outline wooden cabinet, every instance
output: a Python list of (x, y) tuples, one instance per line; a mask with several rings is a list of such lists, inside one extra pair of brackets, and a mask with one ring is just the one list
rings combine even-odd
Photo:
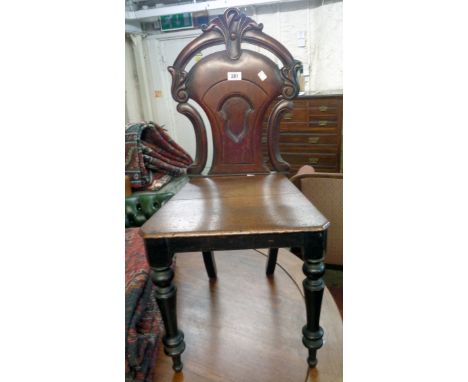
[[(289, 113), (285, 114), (280, 124), (280, 136), (279, 141), (281, 156), (291, 165), (290, 174), (293, 175), (302, 166), (307, 164), (313, 166), (317, 172), (342, 172), (342, 94), (307, 94), (297, 97), (294, 101), (294, 109)], [(264, 153), (267, 159), (266, 145), (263, 145)], [(262, 141), (266, 143), (266, 134)], [(266, 133), (266, 121), (265, 123), (265, 133)]]

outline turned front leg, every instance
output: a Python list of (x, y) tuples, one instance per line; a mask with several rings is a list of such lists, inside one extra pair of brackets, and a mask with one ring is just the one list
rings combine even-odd
[(324, 261), (323, 263), (326, 247), (326, 238), (327, 234), (325, 230), (324, 232), (312, 233), (308, 237), (304, 246), (304, 260), (303, 271), (307, 278), (303, 281), (307, 318), (307, 324), (302, 328), (303, 338), (303, 344), (308, 348), (309, 352), (308, 363), (310, 367), (315, 367), (317, 364), (316, 354), (318, 349), (322, 347), (323, 343), (323, 330), (319, 325), (320, 316), (323, 293), (325, 286), (322, 277), (325, 271)]
[(168, 264), (164, 266), (156, 267), (152, 267), (152, 272), (151, 276), (153, 281), (156, 286), (156, 299), (161, 313), (165, 328), (165, 333), (163, 340), (165, 354), (173, 358), (173, 369), (177, 372), (181, 371), (183, 366), (181, 359), (181, 354), (185, 349), (184, 335), (182, 331), (178, 329), (176, 310), (176, 288), (172, 282), (174, 273), (170, 266), (172, 262), (172, 255)]

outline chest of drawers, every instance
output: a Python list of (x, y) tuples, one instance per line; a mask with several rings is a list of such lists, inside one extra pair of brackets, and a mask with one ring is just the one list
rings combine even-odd
[[(305, 94), (294, 99), (294, 107), (292, 111), (285, 114), (280, 124), (280, 133), (279, 142), (281, 155), (290, 165), (290, 175), (294, 174), (302, 166), (307, 164), (313, 166), (317, 172), (342, 172), (342, 121), (343, 107), (342, 94)], [(266, 154), (266, 145), (264, 145), (264, 153)], [(262, 139), (266, 143), (266, 135)]]

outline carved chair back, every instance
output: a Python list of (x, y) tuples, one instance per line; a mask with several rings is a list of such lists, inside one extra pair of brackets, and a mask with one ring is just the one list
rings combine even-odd
[[(301, 63), (293, 58), (287, 49), (275, 39), (262, 32), (263, 25), (257, 23), (235, 8), (229, 8), (223, 14), (202, 27), (203, 33), (188, 44), (177, 57), (173, 66), (167, 68), (172, 76), (172, 96), (178, 104), (177, 110), (188, 117), (194, 126), (196, 141), (196, 153), (194, 163), (189, 169), (189, 174), (200, 174), (206, 165), (207, 155), (207, 139), (205, 126), (199, 112), (188, 102), (189, 98), (198, 103), (205, 112), (211, 125), (214, 152), (210, 174), (229, 174), (268, 173), (261, 150), (263, 123), (266, 111), (274, 99), (282, 98), (272, 109), (268, 117), (267, 136), (267, 144), (269, 159), (275, 171), (288, 171), (289, 166), (280, 156), (278, 144), (279, 123), (283, 113), (292, 109), (291, 101), (298, 93), (297, 71), (301, 68)], [(191, 58), (205, 48), (225, 44), (225, 49), (206, 56), (196, 63), (187, 74), (185, 68)], [(242, 49), (241, 42), (249, 43), (267, 49), (278, 57), (284, 66), (280, 69), (269, 57), (251, 50)]]

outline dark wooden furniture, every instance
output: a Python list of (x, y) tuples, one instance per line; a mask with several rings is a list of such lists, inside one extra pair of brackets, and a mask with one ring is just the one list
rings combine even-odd
[(309, 369), (305, 359), (307, 352), (299, 335), (304, 322), (304, 298), (300, 287), (303, 279), (302, 261), (282, 248), (278, 254), (278, 266), (274, 278), (258, 277), (268, 251), (262, 250), (216, 251), (216, 258), (219, 269), (219, 282), (207, 284), (203, 265), (198, 253), (188, 253), (178, 254), (174, 281), (178, 289), (177, 309), (188, 347), (183, 355), (184, 363), (183, 373), (173, 373), (171, 358), (164, 356), (164, 348), (160, 347), (155, 368), (154, 381), (193, 382), (243, 381), (262, 382), (304, 382), (308, 373), (307, 382), (342, 382), (342, 320), (338, 309), (328, 289), (324, 290), (321, 319), (322, 324), (326, 330), (327, 343), (320, 351), (318, 368)]
[[(283, 118), (280, 124), (279, 143), (279, 148), (281, 155), (290, 165), (289, 175), (294, 175), (302, 165), (312, 165), (317, 172), (342, 172), (342, 132), (343, 98), (339, 92), (312, 93), (308, 92), (295, 98), (293, 110), (284, 114)], [(264, 135), (262, 139), (264, 153), (266, 151), (266, 138), (267, 121), (264, 121)]]
[[(297, 72), (302, 64), (295, 60), (282, 44), (262, 32), (262, 27), (236, 9), (231, 8), (202, 28), (203, 32), (183, 49), (169, 70), (172, 75), (172, 96), (179, 103), (177, 109), (193, 122), (197, 143), (196, 157), (189, 173), (195, 176), (177, 194), (143, 225), (141, 231), (144, 238), (149, 262), (153, 272), (153, 281), (158, 287), (156, 296), (167, 332), (163, 338), (165, 353), (172, 357), (174, 371), (182, 370), (181, 354), (185, 348), (184, 335), (178, 326), (176, 314), (176, 289), (172, 282), (174, 274), (171, 268), (173, 253), (202, 251), (209, 276), (213, 279), (217, 276), (212, 251), (258, 248), (271, 248), (266, 272), (272, 276), (277, 256), (277, 247), (302, 247), (304, 252), (304, 286), (307, 322), (302, 330), (303, 342), (309, 351), (308, 363), (312, 368), (317, 364), (316, 353), (323, 343), (323, 329), (319, 326), (320, 310), (324, 287), (322, 280), (328, 221), (282, 173), (270, 174), (261, 152), (262, 121), (271, 102), (281, 96), (282, 100), (274, 106), (268, 118), (267, 147), (270, 162), (275, 172), (288, 172), (289, 166), (278, 152), (278, 128), (282, 115), (293, 107), (292, 100), (298, 94)], [(214, 145), (213, 161), (209, 177), (199, 176), (205, 166), (207, 156), (206, 131), (202, 119), (194, 107), (187, 103), (191, 98), (204, 109), (210, 121)], [(223, 43), (227, 49), (204, 57), (187, 73), (184, 69), (190, 59), (202, 49)], [(280, 70), (267, 56), (241, 47), (241, 41), (266, 48), (279, 57), (283, 65)]]

